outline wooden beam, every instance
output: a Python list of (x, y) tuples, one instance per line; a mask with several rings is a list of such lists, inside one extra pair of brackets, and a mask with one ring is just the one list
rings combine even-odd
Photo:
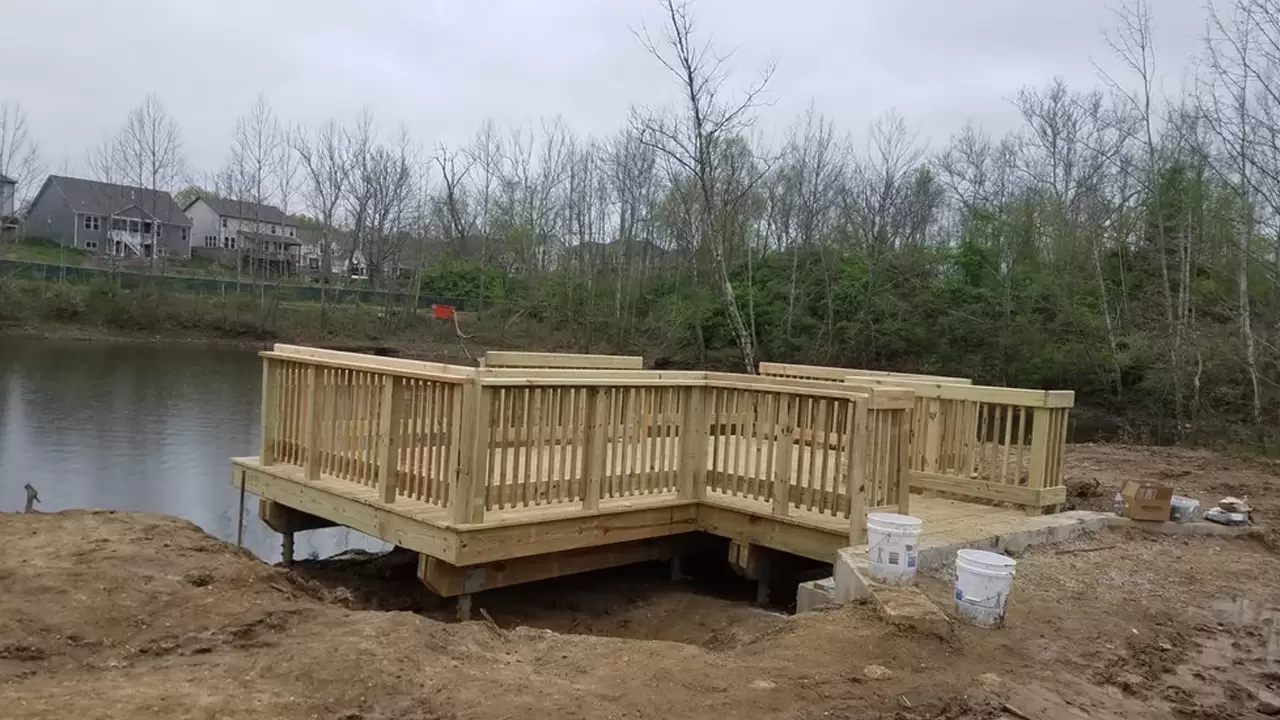
[(274, 501), (259, 498), (259, 518), (274, 531), (284, 534), (340, 526), (336, 522), (298, 510)]
[(769, 579), (770, 569), (770, 558), (769, 549), (754, 544), (735, 541), (730, 542), (728, 560), (732, 570), (741, 577), (751, 580)]
[(709, 498), (697, 506), (697, 527), (702, 530), (744, 544), (754, 544), (824, 562), (834, 562), (836, 551), (849, 545), (848, 534), (842, 531), (835, 532), (802, 524), (794, 519), (744, 513), (738, 509), (719, 506), (714, 498)]
[(483, 359), (485, 368), (545, 368), (643, 370), (643, 357), (637, 356), (587, 354), (569, 354), (503, 351), (487, 351)]
[(299, 480), (288, 478), (289, 469), (278, 466), (266, 468), (257, 465), (256, 458), (233, 459), (232, 482), (235, 487), (306, 513), (332, 521), (336, 524), (352, 528), (394, 544), (445, 559), (453, 559), (457, 551), (457, 539), (452, 531), (357, 499), (299, 482), (302, 473), (295, 468), (292, 472)]
[(418, 576), (431, 591), (442, 597), (451, 597), (540, 580), (644, 562), (667, 560), (697, 549), (703, 544), (697, 532), (680, 535), (610, 544), (467, 566), (457, 566), (426, 555), (419, 556)]
[(458, 549), (451, 562), (458, 565), (471, 565), (518, 557), (522, 557), (691, 532), (697, 529), (697, 504), (685, 501), (673, 501), (653, 507), (606, 509), (592, 515), (576, 515), (550, 520), (456, 528)]

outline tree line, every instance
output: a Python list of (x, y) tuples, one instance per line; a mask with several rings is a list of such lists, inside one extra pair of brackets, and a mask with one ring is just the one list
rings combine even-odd
[[(507, 130), (486, 121), (466, 147), (426, 146), (404, 129), (384, 136), (368, 111), (353, 123), (288, 128), (263, 97), (236, 126), (226, 166), (199, 183), (213, 192), (300, 212), (321, 237), (325, 270), (342, 254), (363, 256), (375, 281), (390, 284), (403, 268), (426, 293), (479, 298), (502, 310), (493, 322), (537, 322), (578, 348), (636, 350), (680, 363), (753, 369), (760, 358), (945, 372), (996, 384), (1075, 388), (1083, 399), (1175, 437), (1246, 427), (1263, 434), (1280, 416), (1280, 0), (1233, 0), (1209, 10), (1196, 74), (1171, 98), (1158, 88), (1151, 2), (1132, 0), (1120, 7), (1106, 37), (1123, 73), (1101, 73), (1096, 87), (1073, 87), (1056, 78), (1016, 93), (1020, 126), (1000, 136), (969, 124), (931, 148), (905, 117), (889, 112), (856, 141), (814, 107), (795, 120), (780, 143), (763, 141), (754, 123), (769, 91), (770, 67), (748, 78), (734, 73), (683, 1), (663, 0), (661, 26), (637, 29), (638, 42), (671, 74), (675, 100), (666, 109), (634, 108), (627, 124), (609, 137), (582, 136), (560, 118)], [(167, 189), (193, 181), (182, 165), (180, 133), (153, 96), (89, 163), (99, 175)]]

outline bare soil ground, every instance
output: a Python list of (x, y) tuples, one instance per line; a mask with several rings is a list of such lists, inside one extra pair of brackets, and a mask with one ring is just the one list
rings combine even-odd
[[(0, 515), (0, 718), (327, 718), (349, 720), (453, 718), (985, 718), (1264, 718), (1280, 689), (1280, 556), (1264, 542), (1107, 533), (1066, 546), (1038, 548), (1021, 557), (1006, 626), (989, 632), (959, 625), (948, 639), (891, 629), (862, 605), (790, 617), (753, 608), (732, 594), (704, 594), (650, 575), (599, 575), (477, 597), (498, 624), (438, 621), (443, 605), (393, 599), (414, 596), (394, 569), (372, 561), (344, 571), (272, 568), (178, 519), (144, 514), (74, 511), (62, 514)], [(1175, 482), (1208, 497), (1228, 487), (1256, 502), (1258, 522), (1272, 522), (1279, 481), (1269, 467), (1188, 451), (1081, 446), (1069, 454), (1072, 480), (1096, 477), (1112, 495), (1118, 478), (1193, 468)], [(941, 572), (924, 580), (925, 591), (945, 609), (952, 587)]]

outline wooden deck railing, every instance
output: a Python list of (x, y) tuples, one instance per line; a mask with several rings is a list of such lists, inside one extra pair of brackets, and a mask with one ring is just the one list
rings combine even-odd
[(847, 382), (863, 387), (887, 381), (908, 387), (915, 395), (916, 412), (912, 430), (913, 443), (906, 464), (912, 488), (1020, 505), (1035, 514), (1065, 502), (1065, 489), (1062, 472), (1070, 408), (1074, 405), (1074, 392), (939, 384), (852, 377)]
[(446, 510), (455, 524), (482, 523), (487, 515), (553, 506), (593, 514), (605, 500), (659, 495), (685, 500), (748, 499), (773, 516), (816, 514), (848, 519), (852, 538), (861, 538), (865, 510), (906, 504), (905, 461), (913, 399), (909, 391), (883, 387), (702, 372), (544, 368), (466, 368), (280, 345), (261, 354), (264, 360), (261, 463), (297, 466), (308, 480), (334, 479), (376, 489), (377, 500), (392, 504), (402, 497)]
[(1066, 500), (1061, 472), (1069, 413), (1075, 398), (1071, 391), (1044, 391), (972, 385), (969, 379), (775, 363), (760, 363), (761, 375), (783, 378), (804, 378), (820, 382), (843, 382), (865, 392), (878, 386), (908, 389), (915, 398), (908, 451), (903, 465), (908, 469), (910, 487), (966, 498), (975, 498), (1021, 505), (1031, 512), (1041, 512)]

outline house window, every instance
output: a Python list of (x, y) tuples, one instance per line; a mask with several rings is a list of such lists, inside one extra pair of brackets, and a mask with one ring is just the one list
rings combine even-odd
[(226, 218), (222, 218), (221, 221), (221, 227), (226, 228), (228, 227), (228, 219)]
[(148, 235), (153, 234), (153, 227), (151, 221), (144, 221), (142, 224), (142, 233)]
[(95, 240), (86, 240), (84, 245), (85, 249), (90, 250), (96, 250), (98, 247), (98, 242)]
[(271, 233), (271, 234), (276, 235), (277, 233), (278, 228), (277, 226), (273, 224), (270, 229)]
[(86, 215), (84, 217), (84, 229), (96, 231), (100, 229), (100, 219), (98, 216)]
[(204, 239), (204, 247), (209, 248), (218, 248), (218, 240), (217, 236), (213, 235), (207, 235)]
[(223, 237), (223, 248), (232, 250), (236, 249), (236, 239), (233, 237)]
[(288, 236), (292, 238), (293, 237), (295, 237), (295, 228), (291, 227), (289, 228), (288, 229)]
[(120, 230), (122, 231), (127, 230), (128, 222), (125, 218), (113, 217), (112, 219), (111, 226), (112, 230)]
[(128, 222), (128, 232), (135, 234), (139, 233), (141, 225), (141, 221), (134, 219), (129, 219)]
[(182, 228), (181, 233), (181, 242), (185, 243), (189, 242), (189, 228)]

